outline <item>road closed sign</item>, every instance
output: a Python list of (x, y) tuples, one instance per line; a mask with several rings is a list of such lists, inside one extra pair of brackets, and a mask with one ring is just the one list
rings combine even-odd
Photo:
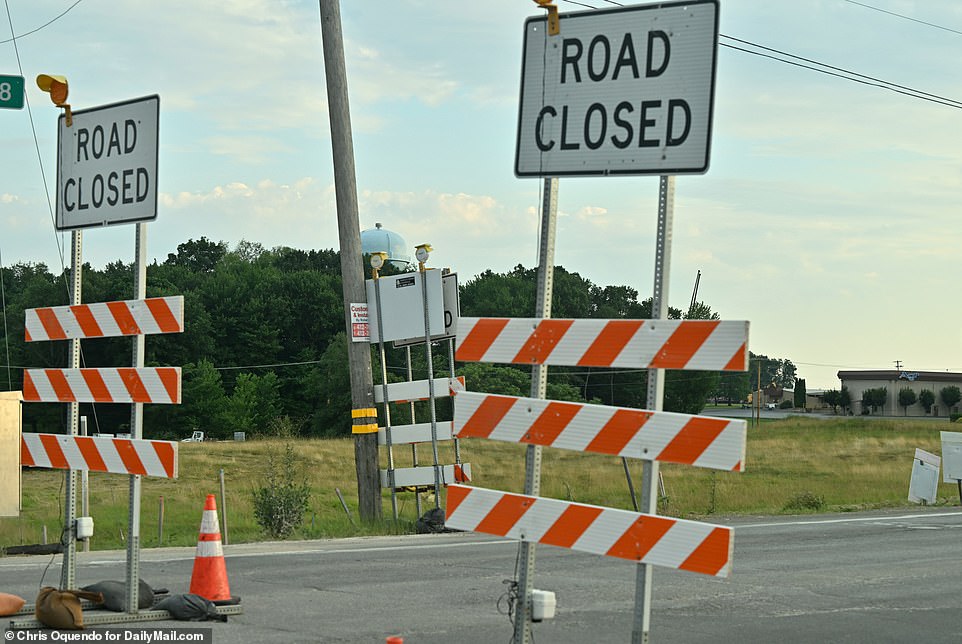
[(560, 34), (549, 36), (545, 17), (525, 21), (520, 104), (515, 166), (515, 174), (520, 177), (663, 174), (699, 174), (708, 171), (718, 32), (718, 0), (691, 0), (561, 14)]
[(59, 121), (58, 152), (58, 189), (56, 229), (65, 230), (154, 220), (157, 214), (157, 180), (159, 97), (155, 95), (115, 104), (73, 112), (73, 125), (67, 128), (63, 115)]

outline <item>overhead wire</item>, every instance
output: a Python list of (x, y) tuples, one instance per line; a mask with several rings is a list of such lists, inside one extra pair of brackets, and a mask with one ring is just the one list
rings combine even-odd
[[(5, 44), (35, 33), (49, 26), (64, 16), (84, 0), (77, 0), (60, 14), (56, 16), (47, 22), (32, 30), (16, 35), (12, 32), (12, 38), (4, 40), (0, 40), (0, 44)], [(9, 13), (9, 6), (8, 8), (8, 15)]]
[[(836, 66), (749, 41), (724, 34), (719, 34), (720, 38), (734, 41), (747, 46), (743, 47), (724, 42), (718, 42), (720, 46), (757, 56), (864, 85), (883, 89), (914, 98), (962, 110), (962, 101), (942, 96)], [(595, 10), (601, 8), (572, 0), (562, 0), (567, 3)], [(900, 14), (893, 15), (954, 32), (955, 30), (931, 23), (925, 23)], [(611, 0), (603, 0), (609, 4), (622, 7), (627, 5)], [(877, 8), (861, 3), (852, 3), (872, 9)]]
[(887, 10), (871, 5), (853, 0), (844, 0), (845, 2), (879, 12), (934, 28), (957, 34), (962, 35), (962, 31), (954, 29), (938, 24), (929, 22)]

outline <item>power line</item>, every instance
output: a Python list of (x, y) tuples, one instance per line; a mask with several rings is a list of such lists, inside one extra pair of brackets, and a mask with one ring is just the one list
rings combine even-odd
[[(76, 0), (74, 3), (60, 14), (50, 20), (46, 23), (30, 31), (17, 35), (13, 35), (12, 39), (0, 40), (0, 44), (3, 44), (17, 40), (37, 32), (52, 24), (64, 16), (84, 0)], [(8, 14), (9, 12), (9, 6), (8, 9)]]
[[(962, 110), (962, 101), (934, 94), (867, 75), (769, 47), (750, 41), (719, 33), (719, 37), (734, 41), (755, 49), (719, 42), (721, 46), (786, 64), (821, 73), (864, 85), (887, 90), (910, 97)], [(562, 1), (595, 10), (600, 8), (571, 0)], [(603, 0), (610, 4), (621, 7), (627, 6), (612, 0)], [(861, 5), (873, 9), (870, 5)], [(895, 14), (908, 19), (913, 19)]]
[(845, 0), (846, 2), (879, 12), (924, 25), (957, 34), (962, 35), (962, 31), (943, 26), (935, 23), (931, 23), (877, 7), (853, 0)]

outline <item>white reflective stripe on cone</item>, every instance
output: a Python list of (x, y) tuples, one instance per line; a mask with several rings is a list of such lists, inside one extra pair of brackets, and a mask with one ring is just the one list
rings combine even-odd
[(199, 532), (202, 534), (214, 534), (219, 533), (219, 524), (216, 511), (209, 510), (205, 510), (202, 517), (202, 521)]
[(199, 541), (197, 546), (196, 557), (223, 557), (222, 542), (218, 539), (217, 541)]

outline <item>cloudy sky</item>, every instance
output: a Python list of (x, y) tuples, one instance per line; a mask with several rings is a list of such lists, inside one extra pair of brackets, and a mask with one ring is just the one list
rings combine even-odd
[[(809, 388), (836, 388), (838, 369), (893, 369), (962, 371), (962, 300), (958, 293), (962, 165), (962, 96), (962, 4), (955, 0), (808, 0), (800, 2), (722, 0), (720, 24), (721, 42), (821, 69), (822, 73), (721, 45), (718, 54), (710, 170), (706, 174), (678, 177), (669, 302), (686, 308), (698, 270), (702, 273), (698, 297), (727, 320), (750, 319), (752, 351), (793, 360)], [(162, 261), (181, 241), (198, 238), (310, 249), (338, 247), (318, 2), (241, 0), (213, 3), (189, 1), (5, 0), (0, 28), (0, 74), (26, 76), (29, 110), (0, 110), (0, 257), (4, 268), (16, 262), (44, 262), (56, 270), (70, 235), (55, 233), (51, 214), (57, 187), (57, 110), (32, 81), (40, 72), (68, 76), (71, 105), (77, 110), (153, 94), (160, 95), (159, 214), (148, 233), (148, 256)], [(498, 272), (536, 264), (541, 181), (513, 176), (524, 21), (540, 12), (531, 0), (488, 0), (479, 3), (397, 0), (341, 3), (354, 134), (361, 230), (380, 222), (413, 243), (433, 244), (432, 265), (452, 267), (465, 280), (488, 268)], [(600, 285), (631, 285), (645, 297), (652, 291), (658, 191), (657, 177), (561, 179), (556, 263)], [(134, 227), (127, 225), (85, 232), (85, 260), (99, 267), (112, 260), (133, 260)], [(559, 1), (563, 13), (617, 5), (609, 0)], [(861, 73), (862, 84), (828, 74)], [(913, 97), (877, 86), (894, 82)]]

